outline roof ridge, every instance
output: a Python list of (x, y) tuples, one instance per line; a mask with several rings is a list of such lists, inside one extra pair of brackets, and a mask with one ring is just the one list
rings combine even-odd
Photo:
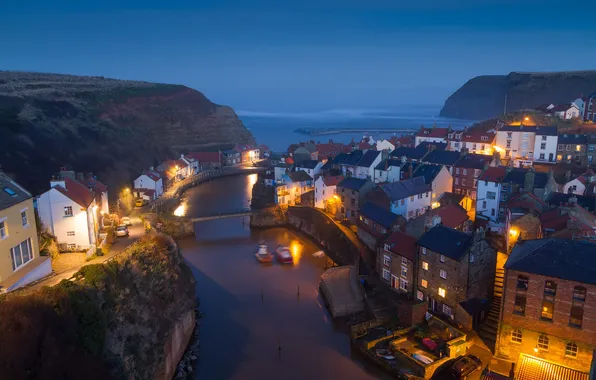
[[(511, 264), (512, 265), (517, 263), (521, 260), (527, 258), (533, 253), (540, 248), (546, 245), (547, 244), (554, 242), (555, 238), (544, 238), (545, 242), (542, 244), (538, 244), (534, 247), (526, 252), (518, 258), (517, 259), (512, 261)], [(528, 240), (531, 241), (536, 241), (534, 240)], [(510, 254), (510, 258), (512, 257)], [(524, 242), (523, 239), (522, 242)], [(507, 266), (507, 261), (506, 264)]]

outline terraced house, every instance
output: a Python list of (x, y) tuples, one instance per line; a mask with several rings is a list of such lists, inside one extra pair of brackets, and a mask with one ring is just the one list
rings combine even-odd
[(596, 302), (593, 296), (596, 292), (596, 245), (581, 241), (547, 238), (545, 239), (518, 241), (505, 265), (504, 301), (502, 306), (496, 351), (496, 355), (517, 363), (515, 379), (522, 380), (545, 379), (588, 379), (596, 343), (596, 316), (593, 312), (596, 307)]
[(11, 291), (33, 281), (37, 280), (50, 274), (52, 270), (50, 257), (40, 257), (32, 195), (4, 173), (0, 171), (0, 293)]

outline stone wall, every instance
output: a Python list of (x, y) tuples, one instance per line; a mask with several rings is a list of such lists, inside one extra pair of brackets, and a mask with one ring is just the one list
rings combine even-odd
[(173, 378), (179, 363), (193, 334), (195, 327), (195, 310), (189, 310), (174, 324), (169, 335), (169, 339), (165, 342), (164, 353), (164, 371), (156, 375), (155, 380), (169, 380)]
[(264, 228), (281, 227), (287, 225), (287, 208), (280, 206), (274, 206), (261, 209), (253, 210), (250, 219), (250, 228)]

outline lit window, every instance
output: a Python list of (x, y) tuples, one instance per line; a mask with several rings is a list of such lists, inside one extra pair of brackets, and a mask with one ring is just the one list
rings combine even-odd
[(421, 285), (423, 288), (427, 288), (428, 284), (427, 280), (423, 279), (421, 281)]
[(407, 277), (407, 267), (405, 266), (401, 266), (401, 276), (403, 277)]
[(422, 268), (427, 271), (428, 271), (429, 267), (429, 264), (428, 263), (423, 261), (422, 264)]
[(446, 294), (446, 290), (442, 288), (440, 288), (438, 289), (438, 293), (441, 297), (445, 298)]
[(581, 145), (577, 145), (576, 147), (576, 151), (579, 152), (581, 151)]
[(440, 255), (440, 262), (444, 263), (445, 261), (445, 256), (444, 255)]
[(518, 329), (513, 329), (511, 332), (511, 341), (517, 343), (521, 343), (522, 341), (522, 331)]
[(545, 281), (541, 314), (541, 318), (545, 320), (552, 321), (554, 312), (554, 303), (556, 292), (557, 287), (556, 282), (552, 281)]
[(440, 277), (444, 279), (447, 279), (447, 273), (446, 271), (441, 269), (440, 272)]
[(565, 355), (567, 357), (576, 358), (577, 356), (578, 351), (578, 347), (576, 343), (571, 342), (566, 344)]
[(12, 267), (13, 271), (24, 265), (28, 262), (33, 259), (33, 254), (31, 242), (31, 239), (28, 239), (10, 249), (10, 254), (12, 263)]
[(73, 216), (73, 210), (71, 206), (65, 206), (64, 209), (64, 215), (65, 217), (69, 217)]
[(544, 350), (548, 350), (549, 344), (549, 339), (545, 334), (541, 334), (538, 339), (538, 343), (537, 345), (539, 349)]

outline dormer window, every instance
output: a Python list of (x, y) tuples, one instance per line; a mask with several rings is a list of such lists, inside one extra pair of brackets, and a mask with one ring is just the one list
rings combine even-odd
[(16, 197), (17, 195), (17, 194), (14, 190), (9, 187), (4, 187), (3, 190), (12, 197)]
[(481, 141), (488, 141), (488, 137), (486, 136), (481, 136)]

